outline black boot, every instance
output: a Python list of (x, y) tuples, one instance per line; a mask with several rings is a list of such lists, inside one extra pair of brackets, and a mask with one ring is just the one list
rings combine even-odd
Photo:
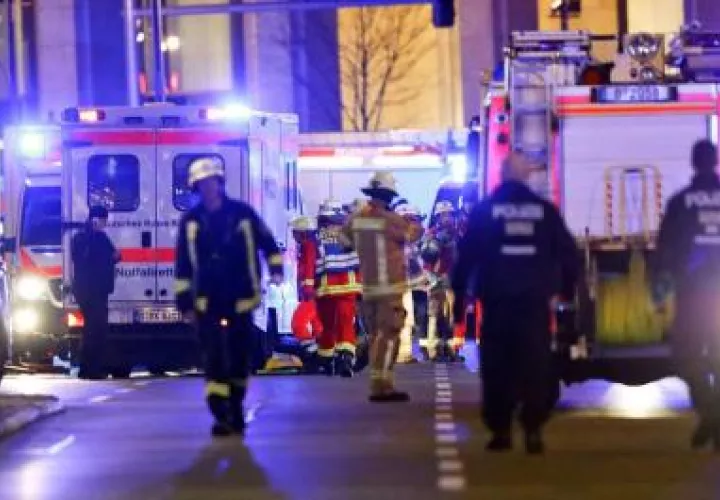
[(420, 353), (422, 361), (426, 362), (431, 361), (432, 361), (432, 357), (430, 356), (429, 349), (426, 347), (420, 347)]
[(352, 378), (354, 373), (353, 370), (354, 359), (354, 355), (347, 351), (340, 351), (336, 354), (335, 361), (335, 373), (340, 376), (344, 378)]
[(244, 435), (246, 425), (243, 405), (246, 392), (246, 388), (243, 386), (235, 386), (233, 385), (231, 389), (230, 406), (230, 426), (233, 432), (237, 434)]
[(719, 434), (718, 427), (710, 421), (706, 419), (702, 419), (694, 431), (691, 438), (691, 447), (696, 450), (702, 449), (711, 444), (715, 445), (716, 434)]
[(511, 450), (513, 447), (512, 434), (509, 432), (497, 432), (492, 435), (490, 440), (486, 445), (486, 450), (492, 452), (502, 452)]
[(217, 437), (228, 436), (233, 432), (230, 423), (230, 413), (229, 400), (220, 396), (214, 395), (209, 395), (206, 399), (208, 407), (215, 420), (215, 422), (212, 427), (212, 435)]
[(325, 374), (326, 376), (330, 376), (332, 377), (335, 373), (335, 365), (334, 358), (325, 356), (319, 356), (317, 359), (317, 363), (318, 371)]
[(527, 431), (525, 437), (525, 446), (527, 454), (535, 455), (539, 455), (544, 453), (544, 445), (540, 431)]

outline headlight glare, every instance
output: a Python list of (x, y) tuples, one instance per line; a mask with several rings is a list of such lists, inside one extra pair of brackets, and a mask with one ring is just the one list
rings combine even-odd
[(48, 286), (47, 281), (39, 277), (30, 275), (21, 276), (16, 283), (16, 293), (19, 299), (30, 301), (36, 301), (42, 299), (45, 295)]

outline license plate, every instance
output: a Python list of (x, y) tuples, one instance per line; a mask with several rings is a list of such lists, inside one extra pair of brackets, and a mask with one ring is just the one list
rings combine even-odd
[(670, 102), (677, 100), (677, 90), (672, 87), (660, 85), (618, 85), (612, 86), (598, 87), (595, 91), (595, 102), (612, 104)]
[(140, 323), (174, 323), (182, 321), (180, 314), (177, 310), (170, 308), (143, 308), (136, 311), (135, 316), (135, 320)]

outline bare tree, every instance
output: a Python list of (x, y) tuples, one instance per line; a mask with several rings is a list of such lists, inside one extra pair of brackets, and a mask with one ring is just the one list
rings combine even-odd
[(363, 8), (357, 9), (348, 26), (342, 25), (350, 32), (341, 37), (339, 52), (341, 72), (341, 82), (344, 98), (343, 115), (355, 131), (369, 131), (379, 129), (386, 107), (407, 104), (418, 98), (425, 81), (408, 79), (430, 47), (431, 42), (426, 36), (431, 28), (424, 7)]
[[(388, 107), (406, 105), (418, 98), (428, 80), (420, 78), (412, 78), (413, 72), (432, 46), (433, 40), (430, 36), (431, 28), (426, 9), (421, 6), (399, 6), (395, 7), (364, 7), (345, 11), (341, 17), (338, 37), (334, 26), (320, 25), (308, 27), (313, 30), (313, 37), (323, 37), (320, 42), (338, 46), (340, 92), (327, 91), (316, 97), (317, 105), (331, 112), (341, 109), (345, 120), (354, 131), (373, 131), (380, 127), (384, 112)], [(294, 68), (294, 77), (297, 83), (309, 88), (311, 80), (327, 78), (328, 88), (337, 80), (337, 65), (326, 61), (310, 61), (302, 69)], [(301, 50), (305, 42), (300, 36), (291, 43)], [(281, 42), (288, 45), (288, 39)]]

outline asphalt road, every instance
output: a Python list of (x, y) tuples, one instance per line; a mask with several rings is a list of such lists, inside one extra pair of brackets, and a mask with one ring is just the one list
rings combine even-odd
[(501, 456), (487, 454), (482, 448), (487, 437), (477, 415), (478, 382), (475, 375), (461, 366), (417, 365), (399, 369), (399, 385), (409, 390), (414, 398), (409, 404), (373, 406), (366, 402), (366, 377), (349, 380), (302, 376), (267, 376), (254, 379), (248, 406), (250, 425), (246, 439), (213, 440), (209, 434), (210, 421), (203, 404), (202, 379), (190, 377), (138, 378), (128, 381), (86, 382), (55, 376), (18, 376), (3, 381), (4, 390), (57, 393), (69, 407), (64, 414), (44, 421), (0, 442), (0, 498), (17, 500), (64, 499), (303, 499), (314, 500), (474, 498), (495, 500), (514, 499), (612, 499), (720, 499), (720, 456), (688, 451), (687, 440), (694, 421), (686, 411), (686, 392), (682, 383), (672, 379), (634, 390), (597, 382), (574, 387), (564, 393), (563, 407), (546, 431), (548, 451), (544, 457), (526, 457), (521, 449)]

